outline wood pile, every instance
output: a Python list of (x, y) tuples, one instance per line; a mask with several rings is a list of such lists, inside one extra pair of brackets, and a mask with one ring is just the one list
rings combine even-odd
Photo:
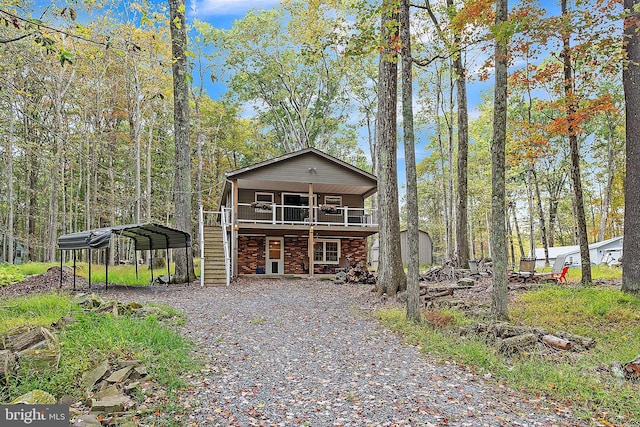
[(454, 298), (454, 291), (462, 289), (470, 289), (475, 287), (475, 281), (467, 278), (461, 278), (456, 285), (442, 286), (434, 286), (423, 284), (420, 285), (420, 291), (419, 291), (421, 306), (427, 309), (442, 308), (460, 308), (464, 309), (468, 308), (466, 302), (461, 299)]
[(495, 322), (491, 323), (479, 323), (459, 328), (459, 334), (464, 335), (480, 335), (489, 343), (495, 345), (499, 353), (506, 355), (513, 355), (521, 353), (542, 350), (579, 352), (589, 350), (595, 346), (595, 341), (590, 338), (568, 333), (563, 331), (558, 331), (552, 334), (543, 329), (511, 324), (507, 322)]
[(420, 281), (435, 282), (452, 281), (464, 276), (465, 274), (463, 270), (456, 269), (452, 262), (446, 262), (443, 266), (439, 267), (433, 267), (426, 272), (420, 276)]
[(337, 273), (334, 282), (338, 283), (371, 284), (376, 284), (376, 276), (368, 270), (366, 266), (361, 262), (355, 263), (355, 265), (348, 269), (346, 273), (342, 271)]

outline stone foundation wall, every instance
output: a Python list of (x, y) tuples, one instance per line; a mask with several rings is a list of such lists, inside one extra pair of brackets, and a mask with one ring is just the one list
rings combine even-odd
[[(254, 236), (240, 236), (238, 240), (238, 274), (255, 274), (258, 267), (265, 268), (265, 250), (266, 238)], [(284, 274), (308, 274), (303, 267), (303, 261), (307, 254), (308, 246), (308, 239), (305, 237), (284, 237)], [(349, 258), (350, 262), (352, 266), (360, 262), (366, 266), (366, 239), (341, 239), (341, 256)], [(329, 265), (327, 270), (324, 264), (319, 264), (314, 266), (314, 274), (333, 273), (336, 265)]]
[(239, 236), (238, 241), (238, 274), (256, 274), (257, 268), (260, 267), (265, 268), (265, 245), (266, 241), (265, 237), (249, 236)]

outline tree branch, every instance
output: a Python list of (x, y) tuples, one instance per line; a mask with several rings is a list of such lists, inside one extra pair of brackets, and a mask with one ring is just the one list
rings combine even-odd
[(26, 34), (13, 38), (14, 39), (0, 39), (0, 44), (5, 44), (15, 42), (35, 34), (34, 32)]

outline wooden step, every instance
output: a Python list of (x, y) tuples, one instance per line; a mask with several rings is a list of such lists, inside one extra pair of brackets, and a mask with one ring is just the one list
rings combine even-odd
[(225, 256), (222, 231), (220, 227), (205, 227), (204, 232), (204, 286), (226, 286)]

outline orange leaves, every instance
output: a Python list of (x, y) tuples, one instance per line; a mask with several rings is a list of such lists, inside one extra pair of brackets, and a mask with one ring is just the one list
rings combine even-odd
[(459, 31), (461, 31), (468, 26), (490, 26), (495, 22), (494, 0), (470, 0), (465, 2), (463, 8), (454, 15), (451, 20), (453, 27)]

